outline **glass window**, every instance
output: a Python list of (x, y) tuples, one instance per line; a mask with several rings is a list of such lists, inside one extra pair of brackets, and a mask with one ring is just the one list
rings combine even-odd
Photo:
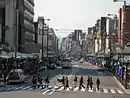
[(11, 72), (9, 76), (19, 76), (18, 72)]

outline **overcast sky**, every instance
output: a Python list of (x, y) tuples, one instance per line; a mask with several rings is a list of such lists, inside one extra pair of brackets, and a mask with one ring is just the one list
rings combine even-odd
[(96, 20), (102, 16), (106, 16), (109, 13), (117, 13), (119, 8), (124, 3), (113, 3), (113, 0), (34, 0), (35, 2), (35, 21), (37, 21), (37, 17), (40, 16), (44, 16), (45, 18), (49, 18), (52, 20), (49, 23), (50, 27), (53, 27), (54, 29), (61, 28), (59, 29), (64, 29), (66, 30), (60, 30), (57, 32), (56, 33), (57, 36), (66, 36), (71, 32), (66, 29), (72, 29), (80, 28), (84, 30), (87, 30), (87, 28), (93, 26), (96, 22)]

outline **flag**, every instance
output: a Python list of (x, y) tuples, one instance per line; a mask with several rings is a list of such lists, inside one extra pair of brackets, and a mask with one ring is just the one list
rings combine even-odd
[(124, 2), (126, 0), (113, 0), (113, 2)]

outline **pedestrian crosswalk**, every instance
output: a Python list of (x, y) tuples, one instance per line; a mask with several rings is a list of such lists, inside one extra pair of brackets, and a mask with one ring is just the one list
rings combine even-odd
[(70, 91), (77, 92), (75, 91), (88, 92), (103, 93), (108, 94), (106, 93), (117, 94), (123, 94), (123, 91), (119, 89), (107, 88), (100, 88), (98, 91), (96, 87), (91, 88), (93, 89), (88, 88), (90, 89), (86, 88), (83, 88), (79, 89), (79, 87), (74, 87), (72, 86), (68, 88), (64, 88), (63, 86), (50, 86), (47, 88), (43, 87), (45, 88), (39, 87), (41, 88), (35, 88), (35, 89), (31, 86), (27, 85), (29, 86), (18, 86), (20, 87), (16, 86), (8, 87), (4, 87), (0, 88), (0, 92), (4, 92), (8, 91), (6, 92), (19, 91), (38, 91), (42, 92), (43, 95), (48, 94), (46, 95), (51, 95), (56, 92), (64, 91), (69, 92)]

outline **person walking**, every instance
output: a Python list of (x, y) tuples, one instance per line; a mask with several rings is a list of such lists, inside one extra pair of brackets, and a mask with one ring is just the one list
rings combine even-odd
[(97, 83), (97, 90), (99, 91), (100, 80), (97, 76), (96, 85)]
[(83, 84), (83, 77), (82, 74), (79, 82), (79, 88), (80, 90), (82, 86), (85, 90), (85, 86)]
[(32, 80), (33, 88), (35, 89), (37, 85), (37, 80), (35, 76), (33, 76)]
[(87, 84), (87, 88), (89, 88), (90, 84), (90, 76), (88, 76)]
[(49, 80), (49, 76), (47, 76), (45, 80), (45, 87), (49, 88), (48, 87), (50, 82)]
[(91, 78), (90, 76), (90, 87), (92, 91), (93, 85), (92, 76)]
[(77, 83), (77, 76), (75, 75), (73, 82), (74, 82), (74, 86), (76, 87)]
[(65, 77), (63, 75), (62, 80), (62, 85), (65, 89)]
[(67, 88), (71, 89), (69, 87), (69, 82), (68, 77), (66, 77), (65, 82), (65, 89)]
[(43, 81), (42, 77), (40, 77), (39, 84), (42, 88), (43, 90)]
[(38, 89), (40, 86), (40, 80), (41, 78), (40, 73), (37, 78), (37, 83)]

